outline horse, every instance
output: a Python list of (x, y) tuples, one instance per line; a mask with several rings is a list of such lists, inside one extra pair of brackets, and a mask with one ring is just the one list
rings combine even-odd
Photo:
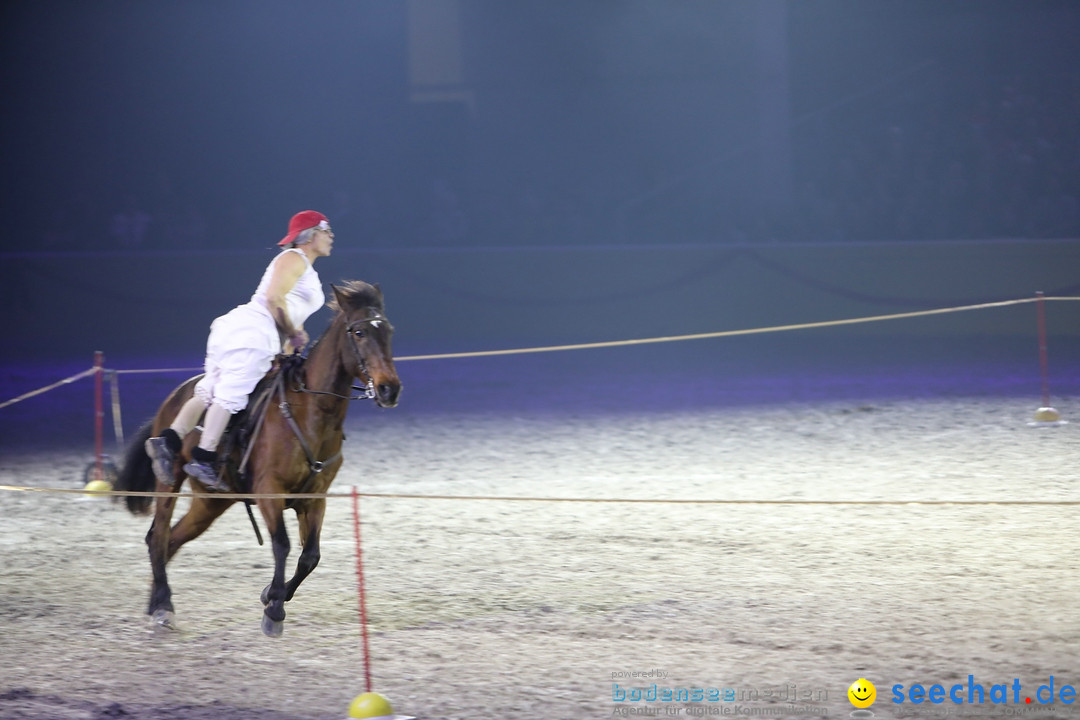
[[(284, 630), (285, 604), (320, 561), (319, 539), (325, 512), (325, 497), (308, 497), (326, 493), (342, 464), (343, 425), (351, 399), (371, 398), (382, 408), (396, 407), (401, 389), (391, 350), (392, 326), (385, 315), (383, 296), (379, 286), (352, 280), (339, 287), (332, 285), (335, 316), (297, 369), (289, 374), (282, 365), (287, 356), (278, 356), (279, 367), (270, 371), (262, 383), (277, 393), (254, 409), (255, 392), (247, 413), (259, 415), (257, 423), (248, 422), (247, 448), (232, 440), (233, 428), (223, 440), (222, 477), (234, 488), (259, 495), (304, 494), (304, 498), (260, 498), (255, 501), (271, 539), (274, 561), (273, 578), (260, 597), (264, 607), (261, 630), (270, 637), (280, 636)], [(143, 445), (146, 439), (167, 428), (201, 376), (192, 377), (177, 387), (162, 404), (153, 419), (142, 427), (129, 447), (114, 489), (120, 491), (155, 491), (169, 495), (124, 497), (129, 512), (146, 516), (154, 505), (153, 521), (146, 537), (153, 579), (147, 613), (156, 625), (175, 630), (175, 612), (166, 573), (166, 565), (182, 546), (202, 534), (228, 508), (243, 497), (219, 497), (207, 492), (193, 494), (188, 512), (169, 528), (180, 488), (186, 476), (182, 468), (198, 441), (199, 428), (187, 436), (174, 468), (174, 487), (157, 482)], [(283, 512), (290, 508), (296, 512), (302, 549), (293, 576), (286, 583), (284, 566), (291, 547)], [(248, 511), (261, 544), (261, 536), (248, 500)], [(192, 477), (192, 488), (206, 490)]]

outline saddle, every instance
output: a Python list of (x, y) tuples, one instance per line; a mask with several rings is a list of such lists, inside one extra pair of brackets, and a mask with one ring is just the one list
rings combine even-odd
[(251, 394), (246, 408), (232, 415), (220, 442), (219, 455), (224, 465), (224, 476), (231, 479), (236, 491), (243, 493), (251, 492), (251, 479), (246, 467), (249, 446), (257, 436), (263, 418), (280, 386), (289, 387), (303, 382), (305, 358), (298, 353), (277, 355), (272, 368), (259, 382)]

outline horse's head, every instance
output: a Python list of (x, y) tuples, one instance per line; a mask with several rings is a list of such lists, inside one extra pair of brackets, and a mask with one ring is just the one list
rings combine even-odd
[(391, 346), (393, 328), (384, 312), (383, 296), (378, 286), (359, 281), (350, 281), (341, 286), (331, 285), (335, 298), (333, 305), (339, 311), (345, 334), (345, 339), (341, 346), (341, 364), (351, 375), (365, 384), (369, 383), (374, 392), (374, 398), (379, 407), (396, 407), (401, 388), (401, 383), (395, 368)]

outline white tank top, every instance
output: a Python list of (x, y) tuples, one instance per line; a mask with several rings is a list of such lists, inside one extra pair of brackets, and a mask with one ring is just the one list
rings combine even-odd
[(324, 305), (325, 299), (319, 276), (306, 256), (300, 249), (290, 248), (277, 255), (268, 265), (250, 303), (259, 307), (268, 314), (267, 301), (267, 292), (276, 262), (287, 253), (297, 253), (304, 261), (307, 267), (294, 286), (286, 295), (285, 299), (288, 316), (294, 327), (301, 327), (310, 316)]

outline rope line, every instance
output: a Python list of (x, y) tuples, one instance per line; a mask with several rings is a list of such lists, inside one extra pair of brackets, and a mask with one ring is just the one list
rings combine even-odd
[[(736, 336), (850, 325), (1008, 306), (1037, 302), (1040, 297), (1033, 297), (944, 308), (836, 320), (691, 334), (626, 340), (525, 348), (472, 352), (448, 353), (399, 357), (395, 361), (425, 360), (490, 356), (617, 347)], [(1080, 300), (1080, 297), (1056, 296), (1040, 298), (1045, 301)]]
[(212, 493), (184, 492), (97, 491), (78, 489), (0, 485), (0, 491), (15, 491), (48, 494), (88, 495), (100, 497), (174, 497), (178, 499), (206, 498), (239, 500), (278, 499), (318, 499), (358, 497), (372, 499), (441, 500), (521, 502), (609, 503), (614, 504), (784, 505), (837, 506), (899, 506), (903, 505), (936, 506), (952, 505), (967, 506), (1080, 506), (1080, 500), (822, 500), (638, 498), (539, 497), (483, 495), (433, 495), (402, 493), (366, 493), (362, 492), (310, 493), (259, 493), (249, 494), (216, 492)]
[[(1038, 296), (1032, 297), (934, 309), (833, 320), (702, 333), (611, 341), (480, 351), (476, 351), (405, 356), (395, 358), (396, 362), (424, 360), (485, 357), (576, 350), (621, 347), (769, 333), (843, 326), (1010, 306), (1042, 301), (1079, 301), (1080, 296)], [(93, 374), (95, 369), (91, 369), (0, 404), (0, 409), (74, 381)], [(187, 368), (163, 368), (151, 369), (105, 370), (117, 375), (182, 372), (201, 372), (203, 367)]]
[(98, 370), (95, 368), (91, 368), (82, 372), (47, 386), (29, 392), (1, 403), (0, 408), (6, 407), (59, 387), (63, 385), (68, 384), (87, 376), (93, 375)]
[(116, 374), (137, 374), (160, 373), (187, 372), (201, 372), (205, 369), (201, 367), (194, 367), (190, 368), (173, 368), (139, 369), (125, 369), (111, 370)]
[[(681, 335), (586, 343), (493, 350), (419, 355), (395, 357), (395, 362), (442, 359), (471, 358), (562, 351), (618, 347), (769, 333), (850, 325), (1001, 307), (1037, 302), (1040, 297), (1032, 297), (943, 308), (825, 321)], [(117, 374), (162, 372), (201, 372), (204, 368), (165, 368), (142, 370), (115, 370)], [(1050, 296), (1041, 298), (1045, 301), (1079, 301), (1080, 296)]]

